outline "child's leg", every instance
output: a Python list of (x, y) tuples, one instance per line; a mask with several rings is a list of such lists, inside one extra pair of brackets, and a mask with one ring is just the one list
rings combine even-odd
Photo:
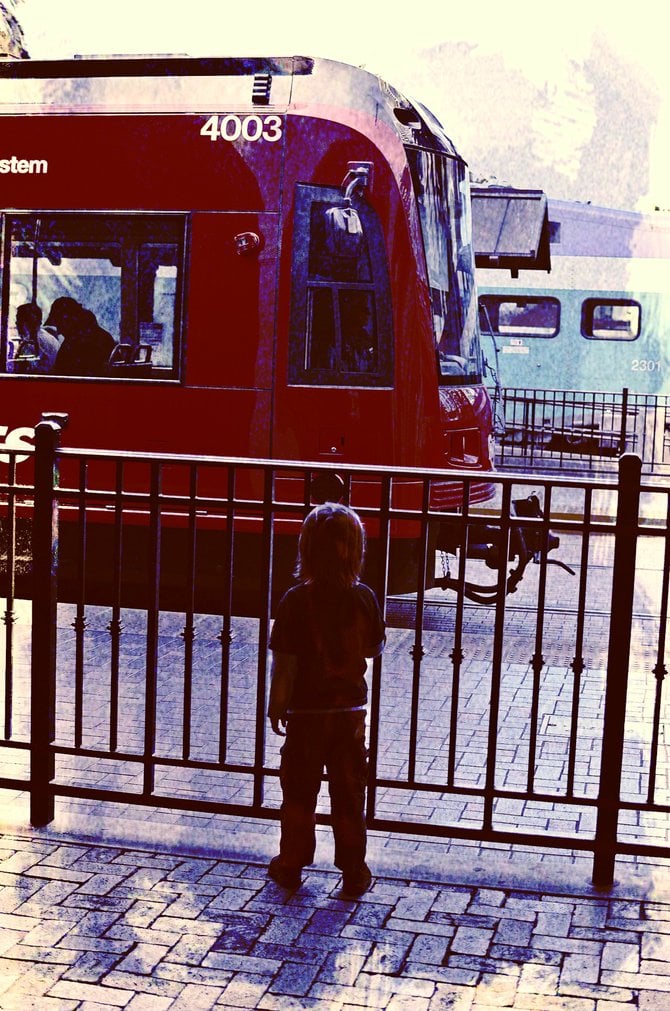
[(324, 768), (323, 737), (317, 716), (289, 716), (286, 740), (281, 752), (280, 779), (282, 790), (280, 858), (285, 865), (299, 868), (313, 863), (316, 842), (315, 835), (315, 811)]
[(365, 743), (365, 712), (334, 714), (329, 718), (333, 723), (333, 729), (328, 735), (328, 751), (326, 762), (328, 770), (332, 820), (335, 843), (335, 865), (346, 875), (356, 874), (365, 868), (366, 840), (365, 799), (368, 767)]

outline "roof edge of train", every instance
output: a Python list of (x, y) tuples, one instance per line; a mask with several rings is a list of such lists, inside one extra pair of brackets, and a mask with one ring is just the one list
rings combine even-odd
[[(380, 107), (384, 108), (387, 124), (405, 145), (433, 147), (463, 161), (462, 157), (440, 121), (433, 112), (372, 70), (329, 58), (298, 55), (288, 56), (236, 56), (138, 55), (90, 55), (56, 59), (0, 58), (0, 84), (21, 86), (21, 81), (41, 88), (49, 82), (66, 81), (81, 82), (81, 87), (86, 88), (85, 82), (114, 81), (150, 79), (229, 78), (253, 78), (253, 87), (248, 96), (249, 103), (261, 110), (263, 105), (287, 110), (309, 104), (303, 85), (310, 77), (331, 78), (334, 86), (327, 85), (327, 93), (336, 92), (334, 84), (338, 76), (355, 75), (356, 85), (346, 87), (351, 106), (361, 108), (368, 103), (376, 121)], [(270, 99), (273, 78), (283, 79), (277, 99)], [(86, 107), (86, 111), (105, 109), (104, 97)], [(17, 111), (35, 111), (29, 100), (22, 109), (10, 100), (9, 105)], [(365, 78), (369, 83), (367, 87), (360, 85)]]
[(16, 58), (0, 58), (0, 78), (67, 78), (144, 76), (151, 77), (163, 74), (170, 76), (246, 76), (258, 73), (271, 73), (277, 75), (307, 75), (313, 73), (317, 59), (303, 56), (191, 56), (184, 54), (128, 54), (122, 55), (78, 54), (71, 57), (50, 59)]

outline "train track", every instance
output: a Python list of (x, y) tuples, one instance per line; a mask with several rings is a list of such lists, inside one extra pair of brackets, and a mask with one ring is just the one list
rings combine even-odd
[[(416, 604), (416, 599), (414, 595), (400, 595), (387, 597), (387, 612), (395, 613), (398, 608), (402, 609), (404, 605), (415, 608)], [(455, 609), (455, 599), (445, 599), (427, 598), (424, 605), (424, 609), (429, 608)], [(535, 615), (538, 608), (525, 604), (511, 604), (506, 601), (505, 610), (506, 614), (516, 613), (531, 614)], [(547, 605), (544, 609), (545, 613), (569, 615), (577, 615), (577, 608)], [(495, 605), (484, 605), (465, 603), (464, 608), (465, 612), (477, 612), (482, 611), (494, 613)], [(586, 608), (584, 612), (586, 617), (604, 618), (610, 616), (610, 610), (604, 609)], [(634, 612), (632, 616), (634, 620), (659, 620), (656, 616), (648, 613)]]
[[(456, 614), (455, 599), (427, 599), (424, 604), (423, 617), (423, 628), (427, 631), (450, 631), (455, 628)], [(505, 630), (507, 636), (534, 637), (537, 625), (537, 608), (526, 604), (512, 604), (506, 600), (505, 611)], [(568, 625), (572, 628), (577, 621), (577, 608), (548, 604), (543, 611), (543, 631), (549, 639), (563, 642), (566, 637), (562, 634)], [(388, 597), (386, 617), (388, 626), (398, 628), (415, 628), (416, 599), (408, 595)], [(464, 607), (464, 634), (482, 633), (492, 631), (495, 615), (495, 606), (466, 603)], [(585, 623), (590, 633), (607, 634), (611, 615), (608, 609), (588, 608), (584, 610)], [(658, 624), (658, 617), (650, 613), (635, 612), (632, 617), (635, 623)]]

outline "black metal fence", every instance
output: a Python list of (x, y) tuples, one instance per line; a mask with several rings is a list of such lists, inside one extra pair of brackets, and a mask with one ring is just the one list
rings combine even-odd
[(616, 393), (549, 390), (526, 388), (497, 388), (490, 391), (496, 422), (497, 444), (496, 465), (502, 468), (518, 468), (559, 469), (563, 472), (613, 472), (618, 458), (623, 452), (633, 452), (641, 457), (644, 474), (670, 474), (670, 398), (664, 395), (634, 393), (625, 388)]
[[(299, 523), (314, 500), (340, 495), (360, 511), (369, 535), (369, 563), (365, 576), (384, 604), (388, 627), (387, 650), (371, 665), (369, 826), (393, 832), (572, 848), (594, 853), (594, 882), (611, 886), (617, 854), (670, 856), (670, 759), (662, 733), (667, 705), (663, 690), (668, 609), (670, 487), (641, 487), (639, 459), (624, 455), (616, 482), (509, 474), (493, 477), (494, 498), (482, 506), (472, 503), (473, 473), (449, 473), (448, 482), (462, 491), (463, 507), (447, 517), (430, 507), (445, 473), (304, 464), (96, 452), (59, 448), (60, 428), (54, 420), (38, 425), (35, 456), (21, 462), (10, 451), (2, 485), (4, 636), (2, 671), (4, 725), (0, 745), (0, 788), (30, 791), (32, 823), (49, 824), (58, 798), (277, 819), (279, 806), (278, 746), (265, 717), (268, 676), (267, 646), (274, 602), (289, 580)], [(539, 516), (522, 514), (531, 492), (540, 504)]]

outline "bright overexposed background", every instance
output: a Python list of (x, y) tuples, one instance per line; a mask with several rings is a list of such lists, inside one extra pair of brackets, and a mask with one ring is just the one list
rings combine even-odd
[(670, 57), (667, 40), (670, 17), (664, 4), (650, 0), (567, 0), (557, 5), (495, 0), (417, 0), (401, 5), (369, 0), (341, 0), (327, 5), (309, 0), (115, 0), (114, 4), (91, 0), (20, 0), (15, 7), (31, 58), (59, 58), (79, 54), (181, 53), (191, 55), (302, 55), (326, 57), (366, 67), (430, 107), (439, 118), (478, 178), (543, 189), (551, 196), (632, 209), (670, 208)]

